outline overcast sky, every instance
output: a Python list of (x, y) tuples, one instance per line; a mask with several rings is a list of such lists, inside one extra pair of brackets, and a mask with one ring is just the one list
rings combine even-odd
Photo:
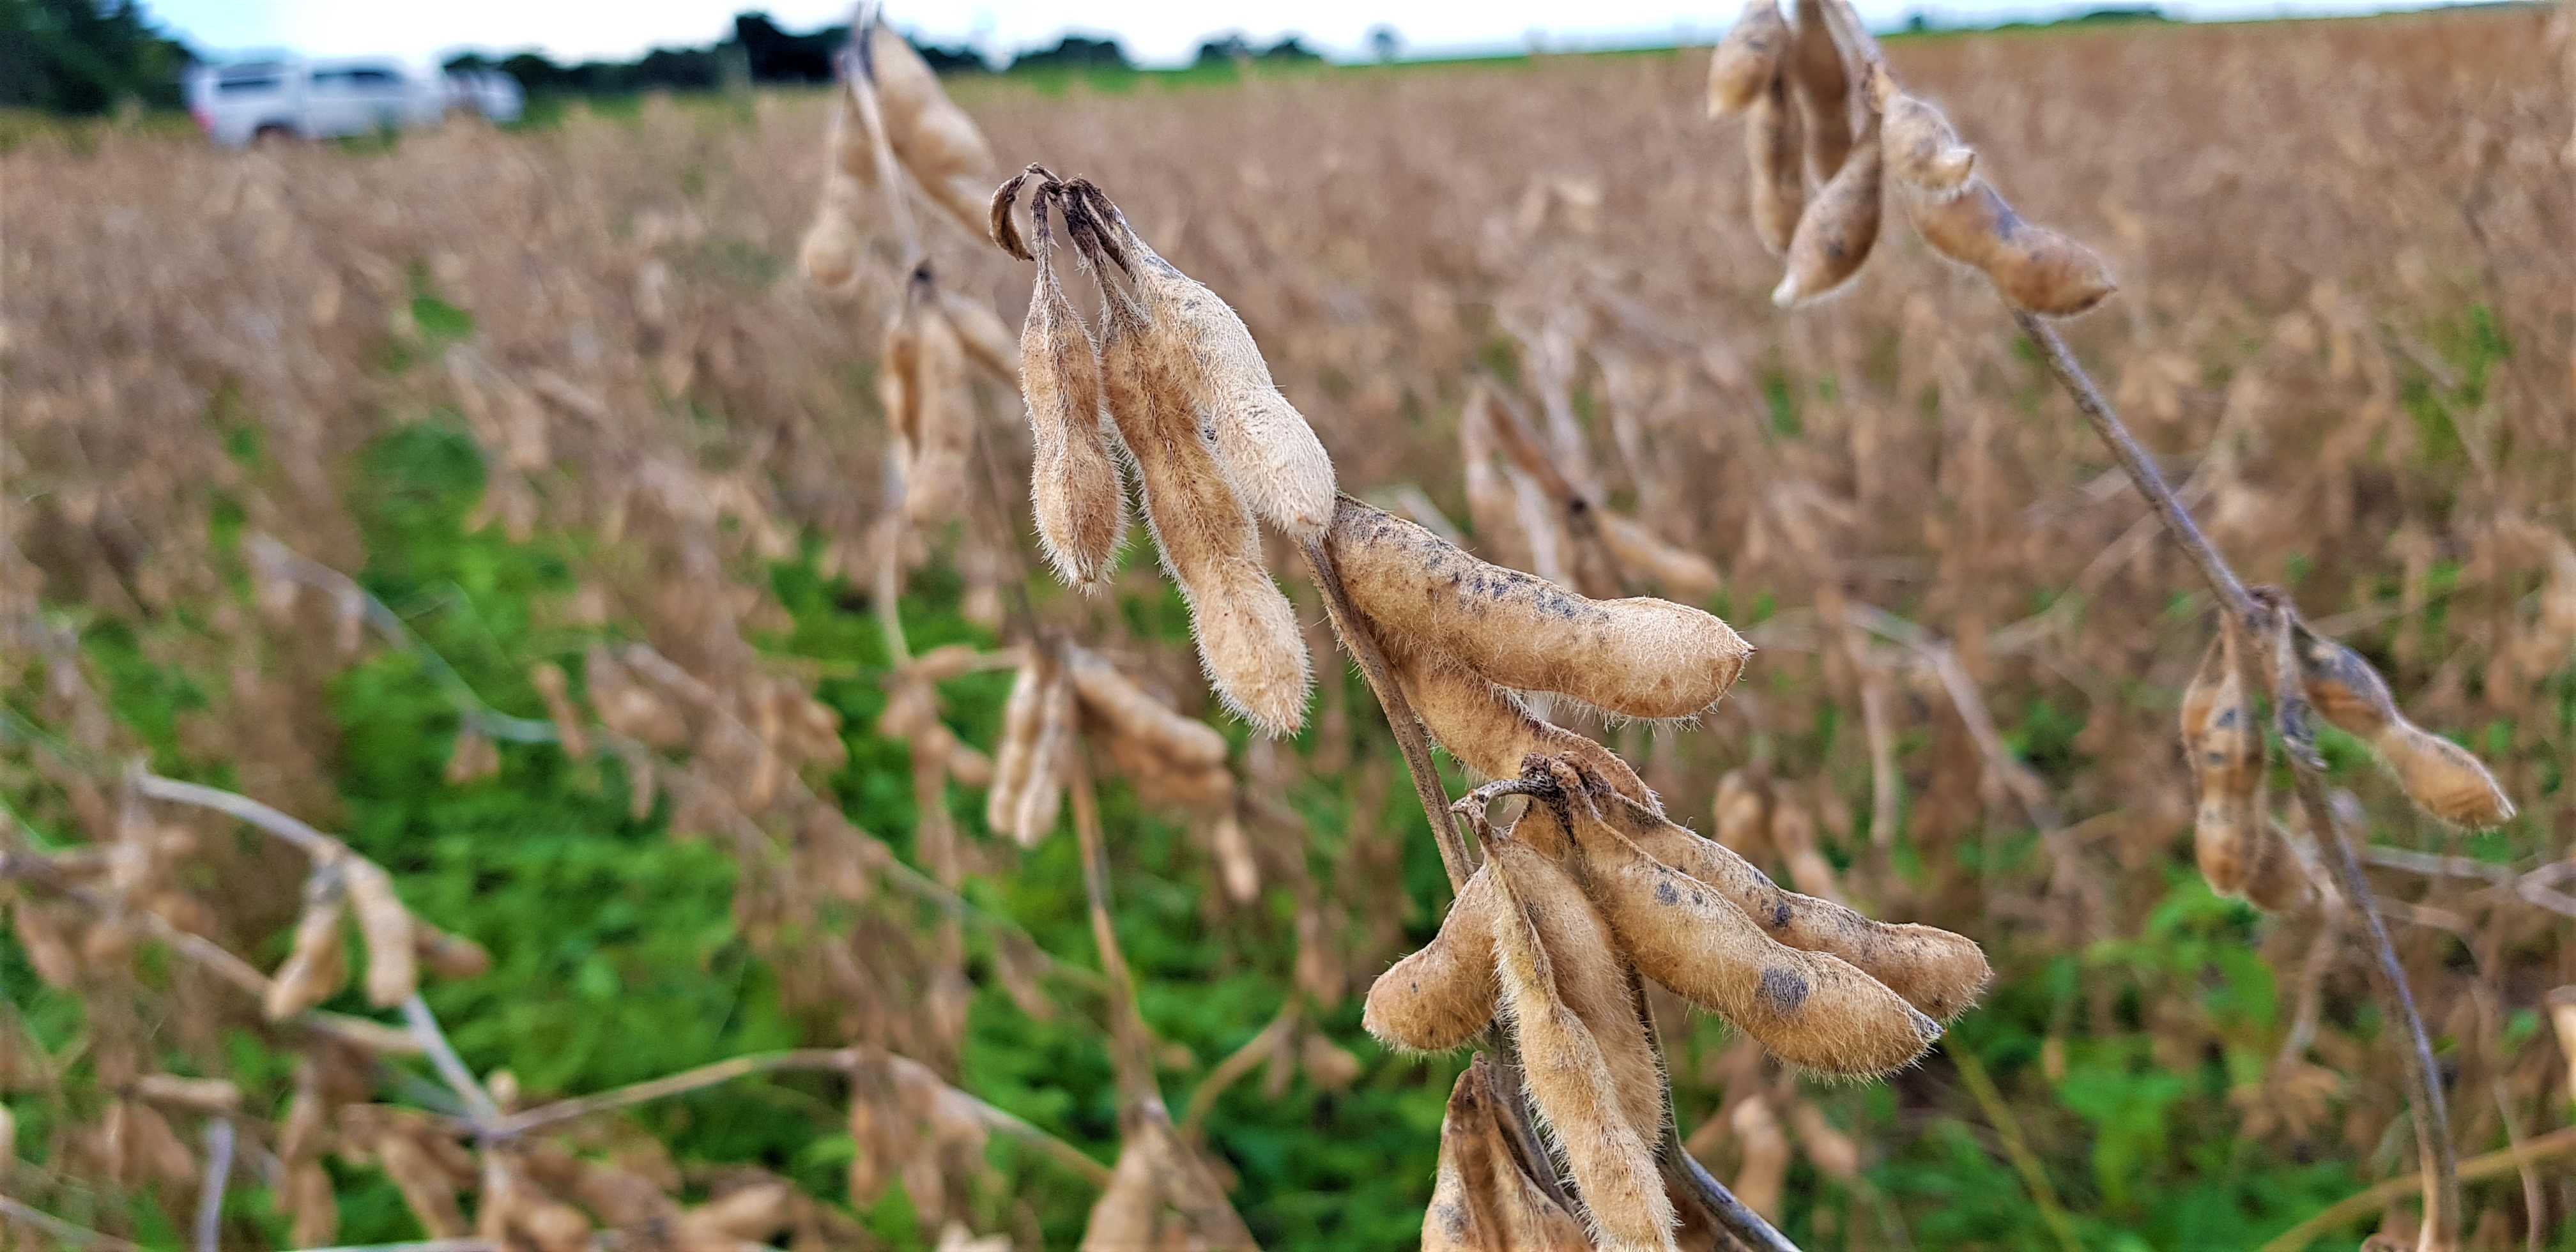
[[(1294, 32), (1328, 55), (1360, 56), (1370, 29), (1381, 22), (1398, 30), (1410, 55), (1518, 48), (1536, 37), (1558, 47), (1608, 46), (1704, 36), (1731, 22), (1738, 0), (1584, 0), (1575, 6), (1526, 0), (1092, 0), (1070, 24), (1065, 4), (1035, 0), (890, 0), (894, 24), (942, 43), (970, 42), (997, 58), (1051, 43), (1067, 30), (1118, 37), (1136, 58), (1147, 63), (1183, 62), (1207, 35), (1240, 28), (1263, 43)], [(786, 28), (800, 31), (846, 18), (850, 6), (837, 0), (497, 0), (146, 0), (147, 10), (193, 45), (216, 52), (280, 46), (315, 55), (388, 54), (422, 58), (468, 48), (507, 52), (534, 47), (559, 60), (628, 59), (653, 46), (704, 45), (728, 33), (735, 11), (764, 7)], [(1917, 9), (1954, 22), (2078, 12), (2137, 0), (1859, 0), (1859, 8), (1873, 24), (1893, 25)], [(2389, 7), (2373, 0), (2166, 0), (2169, 14), (2205, 17), (2319, 14)]]

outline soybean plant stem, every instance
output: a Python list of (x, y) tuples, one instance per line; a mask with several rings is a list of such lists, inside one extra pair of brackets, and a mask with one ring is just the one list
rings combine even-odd
[(1337, 634), (1351, 653), (1380, 704), (1406, 762), (1419, 799), (1437, 845), (1453, 892), (1462, 890), (1471, 870), (1462, 840), (1449, 813), (1448, 799), (1431, 755), (1428, 737), (1404, 694), (1396, 684), (1367, 619), (1353, 606), (1330, 554), (1319, 540), (1303, 540), (1304, 551), (1324, 596)]
[[(2407, 1031), (2406, 1063), (2410, 1102), (2424, 1171), (2424, 1250), (2448, 1252), (2459, 1247), (2460, 1184), (2441, 1080), (2422, 1019), (2350, 839), (2327, 802), (2321, 764), (2306, 737), (2295, 652), (2284, 648), (2276, 662), (2275, 712), (2291, 767), (2296, 797), (2337, 884), (2362, 919), (2389, 1002)], [(2286, 600), (2270, 605), (2249, 591), (2203, 533), (2053, 327), (2033, 314), (2015, 309), (2014, 318), (2085, 419), (2091, 424), (2207, 583), (2244, 646), (2238, 650), (2249, 690), (2264, 688), (2254, 647), (2285, 629), (2293, 610)]]

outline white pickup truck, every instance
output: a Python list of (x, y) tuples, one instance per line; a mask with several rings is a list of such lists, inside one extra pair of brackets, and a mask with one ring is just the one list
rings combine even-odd
[(435, 123), (451, 110), (475, 111), (497, 122), (516, 121), (524, 104), (517, 82), (505, 74), (486, 70), (426, 74), (390, 58), (318, 59), (283, 56), (198, 67), (186, 83), (189, 109), (210, 140), (233, 147), (270, 137), (333, 138)]

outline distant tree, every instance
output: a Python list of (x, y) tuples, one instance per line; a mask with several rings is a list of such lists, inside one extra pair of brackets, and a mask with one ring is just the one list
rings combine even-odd
[(0, 106), (32, 108), (74, 114), (103, 114), (128, 97), (149, 105), (176, 107), (181, 101), (180, 75), (194, 59), (182, 45), (161, 35), (146, 19), (138, 0), (0, 0)]
[(1129, 69), (1134, 68), (1122, 46), (1114, 39), (1099, 39), (1067, 34), (1052, 48), (1023, 52), (1014, 58), (1009, 67), (1014, 70), (1035, 68), (1056, 69)]
[(740, 45), (748, 59), (751, 78), (757, 82), (827, 82), (833, 78), (832, 54), (835, 48), (847, 39), (847, 28), (831, 28), (798, 37), (780, 29), (765, 12), (744, 12), (735, 17), (734, 42)]
[(1300, 36), (1291, 33), (1269, 47), (1257, 53), (1257, 59), (1275, 61), (1321, 61), (1322, 55), (1304, 45)]
[(1400, 55), (1402, 47), (1402, 36), (1393, 26), (1381, 23), (1371, 28), (1367, 35), (1367, 41), (1375, 59), (1381, 62), (1393, 61)]
[(1255, 54), (1255, 50), (1247, 36), (1241, 30), (1202, 40), (1193, 63), (1202, 66), (1236, 63), (1251, 59)]

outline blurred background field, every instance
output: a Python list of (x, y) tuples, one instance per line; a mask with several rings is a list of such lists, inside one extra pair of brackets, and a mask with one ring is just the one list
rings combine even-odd
[[(601, 650), (641, 643), (731, 700), (807, 695), (835, 712), (845, 756), (804, 771), (823, 801), (909, 860), (919, 817), (905, 746), (875, 733), (888, 667), (866, 571), (886, 475), (872, 354), (897, 273), (881, 263), (844, 299), (799, 282), (793, 257), (816, 198), (825, 94), (764, 89), (565, 102), (507, 131), (468, 121), (378, 140), (217, 151), (163, 119), (0, 119), (0, 324), (7, 494), (0, 788), (29, 847), (106, 841), (118, 814), (94, 787), (130, 763), (248, 793), (338, 834), (389, 869), (413, 910), (491, 950), (490, 972), (425, 990), (469, 1067), (508, 1070), (531, 1099), (589, 1092), (760, 1049), (882, 1042), (1105, 1161), (1118, 1131), (1096, 994), (1027, 952), (1096, 969), (1070, 838), (1025, 851), (984, 831), (980, 793), (950, 790), (973, 908), (1017, 925), (969, 924), (972, 1009), (956, 1037), (924, 1023), (907, 963), (937, 915), (896, 894), (818, 905), (795, 888), (796, 811), (746, 806), (756, 838), (668, 787), (636, 811), (632, 761), (462, 735), (458, 687), (509, 715), (545, 716), (530, 667), (552, 661), (597, 702)], [(1768, 796), (1773, 871), (1983, 942), (2000, 983), (1924, 1065), (1870, 1087), (1807, 1082), (1745, 1054), (1713, 1020), (1667, 1018), (1682, 1130), (1721, 1180), (1767, 1150), (1736, 1111), (1758, 1097), (1792, 1144), (1781, 1223), (1805, 1247), (2245, 1248), (2412, 1163), (2397, 1057), (2355, 941), (2213, 896), (2194, 872), (2175, 704), (2205, 637), (2206, 598), (1973, 278), (1896, 235), (1848, 296), (1784, 317), (1766, 300), (1776, 269), (1742, 224), (1738, 126), (1701, 117), (1702, 53), (1693, 50), (1395, 66), (1215, 65), (1181, 74), (1025, 73), (948, 81), (1000, 157), (1098, 179), (1159, 249), (1236, 305), (1356, 493), (1450, 520), (1492, 561), (1539, 559), (1468, 498), (1458, 410), (1479, 378), (1536, 413), (1566, 464), (1722, 578), (1690, 590), (1761, 649), (1737, 692), (1698, 726), (1605, 730), (1686, 823), (1707, 831), (1722, 775)], [(2575, 1078), (2544, 997), (2576, 979), (2576, 811), (2576, 205), (2564, 17), (2516, 7), (2217, 27), (2127, 23), (1890, 39), (1893, 65), (1946, 109), (2018, 206), (2102, 251), (2123, 290), (2067, 332), (2226, 552), (2378, 663), (2420, 722), (2483, 753), (2522, 815), (2474, 837), (2414, 817), (2356, 740), (2327, 738), (2338, 781), (2370, 801), (2379, 885), (2444, 1065), (2464, 1157), (2567, 1127)], [(992, 641), (1009, 593), (1228, 730), (1245, 784), (1281, 811), (1253, 831), (1264, 894), (1229, 902), (1206, 833), (1109, 789), (1118, 924), (1175, 1107), (1299, 993), (1357, 1074), (1281, 1060), (1216, 1098), (1204, 1129), (1264, 1247), (1401, 1248), (1417, 1241), (1443, 1104), (1464, 1058), (1390, 1055), (1358, 1029), (1358, 994), (1437, 925), (1447, 888), (1377, 711), (1299, 592), (1325, 682), (1305, 734), (1254, 743), (1205, 696), (1179, 601), (1139, 540), (1115, 596), (1081, 599), (1028, 568), (1021, 515), (921, 537), (901, 611), (913, 647)], [(137, 1071), (231, 1077), (252, 1120), (283, 1116), (295, 1051), (249, 1002), (141, 945), (90, 942), (68, 975), (0, 937), (0, 1081), (17, 1135), (0, 1191), (101, 1231), (178, 1247), (195, 1183), (136, 1172), (100, 1119)], [(631, 1116), (693, 1197), (766, 1169), (837, 1207), (851, 1148), (836, 1080), (788, 1075), (653, 1104)], [(266, 969), (284, 954), (300, 877), (283, 852), (206, 822), (197, 877), (163, 884), (206, 932)], [(1077, 1240), (1091, 1185), (1003, 1138), (952, 1210), (1033, 1248)], [(2473, 1247), (2576, 1247), (2576, 1175), (2563, 1158), (2471, 1184)], [(383, 647), (315, 601), (263, 597), (268, 541), (355, 577), (423, 646)], [(923, 219), (942, 280), (1018, 324), (1027, 273), (947, 220)], [(342, 1244), (421, 1236), (381, 1171), (336, 1163)], [(935, 1237), (899, 1187), (814, 1245), (926, 1247)], [(989, 746), (1009, 677), (986, 672), (941, 688), (956, 735)], [(1005, 484), (1026, 479), (1018, 396), (981, 383), (985, 443)], [(235, 1186), (226, 1246), (290, 1246), (271, 1193)], [(1966, 674), (2018, 765), (1983, 756), (1940, 666)], [(1874, 787), (1865, 706), (1885, 715), (1901, 785)], [(673, 764), (732, 787), (742, 762), (672, 751)]]

